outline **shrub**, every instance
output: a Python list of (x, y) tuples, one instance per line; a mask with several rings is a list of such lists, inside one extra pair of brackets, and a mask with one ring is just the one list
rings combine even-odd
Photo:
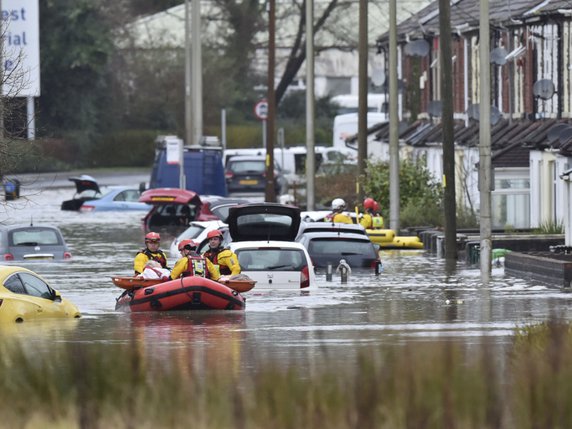
[(120, 166), (131, 167), (140, 167), (151, 166), (154, 160), (155, 140), (159, 134), (165, 134), (154, 130), (124, 130), (103, 136), (91, 150), (87, 161), (87, 165), (95, 167), (116, 167)]
[(533, 232), (536, 234), (564, 234), (564, 224), (560, 221), (549, 220), (542, 223), (539, 228), (535, 229)]
[[(442, 187), (432, 176), (423, 160), (414, 163), (408, 160), (402, 160), (399, 167), (400, 193), (400, 222), (403, 227), (429, 224), (442, 225)], [(389, 172), (389, 162), (368, 162), (364, 186), (365, 195), (373, 198), (380, 203), (383, 217), (389, 220), (390, 181)]]

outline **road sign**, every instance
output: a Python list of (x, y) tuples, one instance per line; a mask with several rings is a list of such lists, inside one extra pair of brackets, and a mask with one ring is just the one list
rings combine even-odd
[(258, 119), (262, 120), (266, 120), (268, 115), (268, 104), (266, 100), (261, 100), (256, 104), (254, 108), (254, 112)]

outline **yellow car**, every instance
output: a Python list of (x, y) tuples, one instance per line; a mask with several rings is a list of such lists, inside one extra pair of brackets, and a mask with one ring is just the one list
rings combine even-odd
[(80, 313), (75, 304), (61, 297), (60, 293), (49, 286), (46, 281), (35, 273), (25, 268), (14, 266), (0, 266), (0, 323), (22, 322), (33, 319), (56, 318), (80, 318)]

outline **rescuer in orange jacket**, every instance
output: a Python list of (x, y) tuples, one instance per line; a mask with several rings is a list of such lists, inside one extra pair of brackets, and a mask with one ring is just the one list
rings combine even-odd
[(179, 243), (178, 248), (182, 256), (176, 263), (171, 272), (171, 279), (175, 279), (181, 277), (196, 276), (208, 278), (215, 281), (219, 279), (220, 275), (218, 271), (208, 258), (202, 256), (196, 252), (197, 247), (197, 243), (186, 238)]
[(222, 246), (223, 234), (218, 230), (208, 232), (207, 237), (209, 240), (209, 249), (202, 254), (207, 258), (217, 267), (221, 275), (235, 275), (240, 274), (241, 270), (236, 254), (229, 249)]
[(154, 260), (160, 263), (162, 268), (167, 268), (167, 258), (165, 253), (159, 249), (160, 243), (160, 234), (155, 232), (149, 232), (145, 237), (145, 248), (139, 251), (135, 257), (134, 266), (135, 275), (138, 275), (142, 273), (148, 260)]

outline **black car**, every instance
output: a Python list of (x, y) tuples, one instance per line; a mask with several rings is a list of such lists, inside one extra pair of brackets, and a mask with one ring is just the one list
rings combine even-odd
[(335, 269), (343, 258), (352, 268), (370, 268), (378, 271), (381, 264), (378, 253), (378, 247), (371, 242), (367, 235), (352, 233), (340, 233), (333, 231), (323, 231), (321, 232), (305, 232), (297, 237), (296, 241), (302, 243), (307, 249), (313, 261), (316, 268), (326, 268), (330, 263)]
[[(228, 193), (236, 195), (241, 194), (264, 194), (266, 189), (266, 160), (265, 156), (234, 156), (228, 160), (225, 170), (225, 174)], [(274, 173), (274, 183), (276, 196), (287, 192), (287, 182), (280, 168), (275, 164)]]

